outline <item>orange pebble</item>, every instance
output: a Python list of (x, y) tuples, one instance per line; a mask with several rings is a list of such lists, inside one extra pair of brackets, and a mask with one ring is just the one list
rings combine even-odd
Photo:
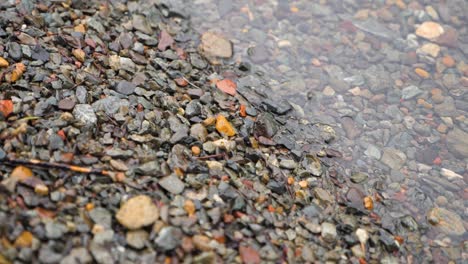
[(233, 136), (237, 133), (236, 132), (234, 128), (230, 122), (221, 114), (217, 116), (216, 121), (216, 129), (218, 132), (227, 136)]
[(240, 116), (242, 117), (246, 117), (247, 115), (246, 110), (246, 106), (242, 104), (241, 103), (239, 110)]
[(451, 56), (447, 55), (445, 55), (442, 59), (442, 63), (447, 67), (453, 67), (455, 65), (455, 61)]
[(92, 211), (90, 210), (94, 209), (95, 205), (92, 203), (88, 203), (85, 205), (85, 209), (88, 211)]
[(191, 147), (191, 150), (193, 155), (196, 156), (200, 155), (201, 152), (200, 147), (199, 147), (195, 145)]
[(292, 177), (288, 177), (288, 180), (287, 181), (289, 185), (292, 185), (294, 182), (294, 178)]
[(368, 196), (367, 195), (364, 199), (364, 207), (368, 210), (372, 210), (373, 208), (373, 202), (372, 197)]
[(426, 79), (430, 77), (430, 74), (425, 70), (421, 68), (417, 68), (414, 70), (416, 74), (422, 78)]
[(302, 188), (307, 188), (308, 186), (308, 182), (304, 180), (299, 182), (299, 186)]

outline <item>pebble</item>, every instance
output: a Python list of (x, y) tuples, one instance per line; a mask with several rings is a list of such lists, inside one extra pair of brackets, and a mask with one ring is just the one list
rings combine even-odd
[(158, 184), (167, 191), (173, 194), (178, 194), (182, 193), (185, 187), (184, 182), (183, 182), (175, 175), (171, 175), (169, 176), (164, 177), (160, 180), (159, 180)]
[(136, 249), (143, 249), (148, 241), (149, 235), (145, 230), (135, 230), (131, 231), (128, 231), (126, 234), (126, 240), (127, 244)]
[(321, 235), (323, 239), (327, 242), (331, 243), (335, 241), (337, 236), (337, 232), (336, 227), (334, 224), (325, 222), (321, 224)]
[(419, 49), (417, 50), (420, 51), (422, 53), (427, 54), (435, 58), (439, 55), (440, 50), (440, 46), (436, 44), (432, 43), (426, 43)]
[(460, 236), (466, 233), (466, 229), (465, 229), (463, 221), (460, 216), (456, 213), (443, 208), (436, 207), (431, 209), (427, 214), (427, 218), (429, 223), (433, 225), (444, 233), (448, 235)]
[(86, 126), (92, 126), (96, 124), (97, 122), (97, 117), (91, 105), (87, 104), (76, 104), (73, 110), (73, 114), (76, 119), (81, 122)]
[(211, 32), (205, 32), (201, 38), (201, 43), (199, 48), (203, 55), (207, 57), (211, 62), (215, 58), (230, 58), (233, 52), (232, 50), (232, 46), (231, 42), (221, 35), (217, 33)]
[(427, 21), (418, 26), (415, 32), (417, 36), (431, 40), (435, 39), (442, 35), (444, 32), (444, 28), (439, 24), (435, 22), (431, 21)]
[(118, 222), (122, 225), (129, 229), (137, 229), (154, 223), (159, 216), (159, 210), (153, 202), (149, 196), (143, 195), (139, 195), (134, 197), (133, 197), (123, 203), (118, 211), (115, 216)]
[(407, 87), (406, 87), (402, 89), (402, 94), (401, 98), (405, 100), (409, 100), (409, 99), (413, 98), (422, 93), (422, 92), (423, 91), (416, 86), (412, 85)]
[(468, 156), (468, 133), (456, 127), (447, 134), (447, 145), (449, 149), (452, 153), (461, 157), (462, 158), (467, 158)]
[(401, 151), (397, 149), (393, 148), (384, 148), (383, 150), (383, 154), (381, 158), (381, 162), (393, 169), (397, 170), (401, 168), (406, 161), (406, 155)]
[(173, 250), (179, 246), (181, 244), (182, 232), (179, 228), (170, 226), (166, 226), (168, 227), (164, 227), (159, 231), (158, 235), (155, 240), (155, 243), (158, 248), (164, 251), (168, 251)]
[(130, 82), (123, 80), (125, 81), (121, 81), (116, 85), (115, 90), (119, 93), (125, 95), (129, 95), (133, 93), (134, 93), (135, 89), (136, 89), (136, 85)]

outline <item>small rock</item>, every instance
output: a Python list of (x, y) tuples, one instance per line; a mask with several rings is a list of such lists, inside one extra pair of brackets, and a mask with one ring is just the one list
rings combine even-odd
[(158, 182), (159, 185), (167, 191), (173, 194), (179, 194), (183, 191), (185, 186), (183, 182), (175, 175), (171, 175), (163, 178)]
[(91, 126), (96, 124), (97, 122), (97, 117), (91, 105), (87, 104), (77, 104), (74, 108), (73, 113), (74, 117), (81, 122), (86, 126)]
[(356, 183), (360, 183), (366, 180), (367, 180), (368, 176), (366, 173), (358, 172), (357, 173), (353, 173), (350, 178), (352, 182)]
[(126, 240), (128, 245), (136, 249), (140, 249), (144, 248), (146, 243), (148, 240), (149, 234), (144, 230), (136, 230), (132, 231), (128, 231), (126, 235)]
[(428, 222), (430, 223), (439, 229), (444, 233), (448, 235), (452, 235), (459, 236), (463, 235), (466, 232), (462, 218), (456, 213), (443, 208), (436, 207), (430, 210), (427, 215)]
[(337, 232), (336, 227), (334, 224), (325, 222), (323, 224), (322, 222), (321, 228), (322, 230), (321, 235), (324, 240), (325, 241), (330, 243), (335, 241), (337, 236)]
[(468, 156), (468, 133), (458, 128), (455, 128), (447, 134), (447, 145), (450, 151), (455, 154), (461, 157), (462, 158), (467, 158)]
[(280, 165), (281, 168), (290, 169), (295, 169), (296, 167), (297, 166), (295, 161), (293, 160), (288, 159), (285, 159), (281, 160), (279, 165)]
[(421, 91), (417, 86), (412, 85), (407, 87), (406, 87), (402, 89), (402, 94), (401, 98), (405, 100), (407, 100), (413, 98), (418, 95), (422, 93), (422, 89)]
[(115, 89), (117, 92), (125, 95), (129, 95), (133, 93), (135, 91), (136, 87), (136, 85), (130, 82), (123, 80), (118, 83)]
[(382, 162), (391, 168), (397, 170), (401, 168), (406, 161), (406, 155), (402, 152), (401, 151), (394, 148), (384, 148), (383, 153), (381, 160), (381, 162)]
[(138, 229), (144, 226), (152, 224), (159, 216), (159, 210), (153, 202), (149, 196), (144, 195), (140, 195), (131, 198), (123, 203), (116, 215), (118, 222), (127, 228), (132, 229)]
[(427, 54), (435, 58), (436, 57), (437, 57), (440, 51), (440, 46), (436, 44), (432, 43), (427, 43), (422, 46), (422, 47), (417, 50), (422, 53)]
[(168, 251), (173, 250), (179, 246), (182, 240), (182, 232), (179, 228), (170, 226), (166, 226), (168, 227), (163, 227), (160, 231), (156, 239), (155, 238), (155, 243), (158, 248), (164, 251)]
[(416, 35), (430, 40), (432, 39), (436, 39), (437, 38), (444, 33), (444, 31), (443, 27), (439, 24), (435, 22), (429, 21), (422, 23), (416, 30)]
[(209, 59), (217, 58), (230, 58), (232, 55), (232, 43), (228, 40), (222, 36), (216, 33), (211, 32), (207, 32), (202, 35), (201, 39), (201, 43), (199, 48), (203, 55)]

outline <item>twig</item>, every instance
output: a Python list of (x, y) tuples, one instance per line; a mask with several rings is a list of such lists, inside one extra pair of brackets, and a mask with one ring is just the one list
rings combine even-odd
[(226, 153), (219, 153), (221, 154), (206, 155), (208, 156), (194, 157), (197, 159), (201, 160), (213, 158), (226, 157)]
[(201, 88), (193, 83), (183, 76), (182, 75), (182, 79), (183, 79), (188, 82), (188, 83), (196, 88), (201, 89)]
[(74, 165), (70, 165), (61, 163), (47, 162), (35, 159), (24, 160), (20, 159), (11, 160), (7, 158), (0, 160), (0, 164), (11, 165), (9, 166), (23, 165), (49, 169), (56, 169), (67, 170), (87, 174), (98, 174), (106, 176), (110, 176), (111, 172), (107, 170), (98, 169), (94, 168), (84, 167)]

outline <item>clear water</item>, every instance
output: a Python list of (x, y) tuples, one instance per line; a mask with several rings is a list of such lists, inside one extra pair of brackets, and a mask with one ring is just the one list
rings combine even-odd
[[(302, 0), (295, 1), (269, 0), (199, 0), (184, 4), (184, 8), (190, 10), (192, 26), (201, 34), (207, 31), (219, 32), (233, 41), (235, 53), (231, 62), (249, 62), (252, 66), (251, 72), (260, 76), (268, 83), (268, 94), (277, 99), (287, 99), (303, 110), (303, 118), (327, 123), (333, 126), (340, 136), (331, 145), (345, 154), (342, 163), (347, 177), (356, 172), (369, 173), (369, 179), (364, 185), (371, 190), (377, 189), (387, 202), (375, 212), (385, 217), (398, 217), (409, 214), (418, 222), (420, 234), (414, 241), (407, 241), (422, 254), (431, 254), (435, 262), (449, 259), (466, 260), (466, 219), (468, 140), (468, 118), (468, 72), (467, 61), (468, 43), (467, 24), (468, 4), (464, 1), (375, 1), (353, 0), (320, 1)], [(455, 223), (449, 222), (448, 227), (432, 226), (427, 218), (433, 208), (444, 208), (455, 215)], [(434, 41), (416, 35), (416, 29), (426, 21), (432, 21), (442, 26), (445, 34)], [(442, 221), (453, 221), (441, 217)]]

